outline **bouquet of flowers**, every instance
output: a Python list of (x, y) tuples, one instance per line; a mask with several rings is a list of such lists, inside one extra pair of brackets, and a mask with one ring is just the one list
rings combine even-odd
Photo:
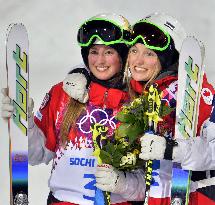
[[(139, 141), (139, 139), (145, 132), (149, 130), (149, 117), (147, 114), (149, 107), (149, 102), (148, 98), (149, 92), (144, 92), (141, 96), (135, 99), (134, 101), (127, 105), (122, 107), (122, 110), (117, 114), (116, 118), (120, 121), (120, 125), (115, 131), (114, 137), (110, 139), (106, 139), (99, 152), (99, 158), (101, 159), (102, 163), (106, 163), (111, 165), (115, 167), (120, 170), (124, 170), (126, 171), (136, 169), (144, 164), (143, 160), (139, 159), (139, 155), (141, 148)], [(166, 104), (162, 103), (159, 106), (159, 114), (160, 120), (163, 116), (167, 115), (174, 110)], [(160, 95), (161, 98), (161, 92)]]

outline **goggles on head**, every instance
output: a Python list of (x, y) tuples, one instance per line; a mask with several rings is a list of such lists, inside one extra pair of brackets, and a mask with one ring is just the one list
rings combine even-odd
[(130, 40), (130, 32), (123, 29), (115, 23), (114, 22), (103, 19), (94, 19), (86, 22), (79, 28), (77, 38), (78, 42), (81, 47), (86, 47), (93, 43), (95, 40), (97, 38), (102, 41), (104, 45), (109, 45), (117, 43), (125, 43)]
[(150, 49), (154, 50), (163, 51), (169, 46), (170, 42), (170, 35), (158, 26), (152, 23), (145, 20), (141, 20), (133, 26), (133, 28), (131, 36), (131, 40), (129, 43), (129, 45), (134, 45), (136, 42), (141, 41), (142, 41), (145, 46)]

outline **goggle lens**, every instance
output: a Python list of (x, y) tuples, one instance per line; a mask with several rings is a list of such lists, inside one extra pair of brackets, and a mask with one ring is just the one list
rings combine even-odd
[(87, 46), (96, 38), (98, 38), (103, 41), (106, 45), (115, 43), (119, 41), (124, 37), (127, 39), (131, 38), (130, 37), (129, 32), (123, 34), (123, 32), (120, 28), (120, 27), (116, 25), (111, 22), (102, 20), (92, 20), (94, 21), (89, 21), (82, 25), (78, 32), (78, 41), (81, 46)]
[(168, 46), (170, 42), (170, 38), (169, 34), (165, 32), (161, 29), (153, 24), (150, 23), (145, 21), (142, 21), (134, 25), (133, 30), (131, 37), (132, 40), (131, 40), (130, 44), (133, 45), (138, 41), (141, 40), (144, 44), (147, 47), (154, 50), (158, 50), (162, 51), (166, 49)]

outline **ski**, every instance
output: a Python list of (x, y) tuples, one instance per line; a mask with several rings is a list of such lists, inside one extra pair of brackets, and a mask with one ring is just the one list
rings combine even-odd
[[(192, 37), (187, 37), (184, 41), (181, 49), (179, 61), (178, 78), (177, 104), (176, 111), (175, 139), (180, 138), (185, 138), (196, 137), (198, 118), (198, 112), (199, 104), (201, 93), (201, 89), (204, 71), (202, 66), (204, 57), (204, 47), (196, 38)], [(171, 198), (171, 205), (177, 204), (184, 205), (188, 205), (189, 201), (189, 194), (191, 175), (191, 171), (187, 170), (182, 170), (180, 164), (177, 163), (173, 163), (172, 177)]]
[(8, 95), (12, 100), (14, 108), (14, 112), (12, 117), (8, 121), (9, 145), (9, 157), (10, 179), (10, 205), (28, 205), (28, 135), (28, 118), (29, 76), (29, 53), (28, 55), (29, 46), (28, 37), (26, 29), (23, 24), (11, 24), (8, 28), (6, 43), (6, 58), (7, 80)]

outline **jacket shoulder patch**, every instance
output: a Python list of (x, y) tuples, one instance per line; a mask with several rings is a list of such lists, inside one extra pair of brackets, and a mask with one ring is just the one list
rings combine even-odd
[(201, 95), (204, 101), (207, 105), (212, 105), (213, 97), (213, 95), (210, 89), (208, 88), (202, 88)]

